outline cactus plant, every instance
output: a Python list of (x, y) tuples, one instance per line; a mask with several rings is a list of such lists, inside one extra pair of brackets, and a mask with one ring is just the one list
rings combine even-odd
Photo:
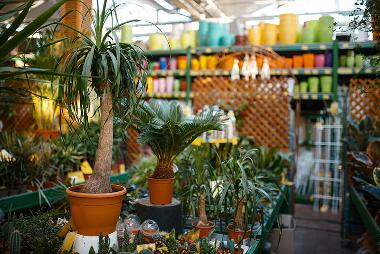
[(10, 234), (9, 241), (9, 246), (10, 254), (20, 254), (21, 252), (21, 238), (20, 231), (16, 230), (15, 230)]

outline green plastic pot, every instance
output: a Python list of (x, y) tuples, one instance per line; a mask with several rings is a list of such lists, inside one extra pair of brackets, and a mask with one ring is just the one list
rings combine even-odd
[[(294, 86), (294, 94), (296, 94), (300, 93), (300, 84), (299, 86), (298, 84)], [(307, 90), (307, 87), (306, 88)]]
[(355, 55), (355, 67), (363, 68), (362, 67), (364, 66), (363, 55), (359, 54)]
[(341, 55), (339, 61), (339, 66), (342, 67), (346, 67), (347, 65), (346, 64), (347, 56), (345, 55)]
[(332, 89), (332, 76), (321, 76), (320, 80), (321, 85), (321, 89), (322, 93), (331, 93)]
[(314, 93), (318, 93), (319, 89), (319, 81), (318, 77), (310, 77), (308, 78), (309, 92)]
[(301, 81), (300, 84), (300, 92), (303, 93), (307, 93), (308, 89), (308, 82), (304, 81)]

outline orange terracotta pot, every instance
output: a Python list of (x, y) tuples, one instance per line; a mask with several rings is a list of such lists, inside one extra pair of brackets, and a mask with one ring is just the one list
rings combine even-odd
[(213, 230), (214, 230), (215, 226), (215, 224), (213, 222), (209, 221), (209, 224), (206, 226), (199, 226), (198, 227), (197, 222), (193, 223), (193, 227), (195, 227), (198, 231), (199, 229), (199, 236), (200, 238), (204, 238), (208, 237)]
[(233, 224), (229, 224), (227, 228), (228, 230), (228, 236), (230, 240), (234, 240), (235, 243), (238, 243), (239, 239), (239, 235), (243, 240), (247, 238), (251, 235), (251, 229), (247, 229), (246, 231), (239, 230), (235, 228)]
[(122, 207), (122, 201), (126, 193), (126, 189), (123, 186), (112, 184), (112, 188), (113, 192), (109, 193), (94, 194), (90, 193), (81, 193), (80, 191), (83, 187), (83, 185), (73, 186), (66, 189), (70, 204), (71, 217), (76, 228), (79, 234), (86, 236), (108, 235), (116, 230), (116, 226)]
[(314, 54), (304, 54), (303, 57), (303, 62), (304, 68), (313, 68), (314, 66)]
[(43, 137), (43, 139), (47, 140), (51, 139), (53, 140), (60, 136), (60, 131), (54, 130), (50, 130), (38, 129), (36, 130), (35, 131), (35, 135)]
[(302, 68), (303, 66), (303, 56), (301, 55), (297, 56), (293, 56), (293, 68)]
[(164, 179), (157, 179), (148, 177), (148, 185), (150, 201), (152, 204), (161, 205), (169, 204), (172, 202), (173, 190), (174, 182), (174, 178)]

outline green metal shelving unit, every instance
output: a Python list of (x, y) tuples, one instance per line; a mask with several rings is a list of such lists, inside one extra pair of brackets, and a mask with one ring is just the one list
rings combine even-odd
[(274, 224), (278, 217), (278, 215), (280, 211), (284, 204), (289, 188), (288, 186), (283, 186), (280, 193), (275, 202), (275, 204), (271, 213), (269, 217), (265, 219), (262, 227), (259, 233), (258, 234), (257, 238), (249, 249), (247, 253), (248, 254), (255, 254), (260, 252), (270, 233)]
[(369, 212), (367, 208), (359, 194), (356, 189), (352, 186), (350, 186), (350, 198), (352, 203), (355, 207), (360, 216), (361, 219), (369, 235), (373, 241), (376, 245), (378, 251), (380, 254), (380, 229), (379, 227), (372, 216)]
[[(5, 213), (14, 212), (42, 205), (47, 203), (46, 201), (39, 192), (27, 192), (22, 194), (1, 198), (0, 201), (0, 209)], [(66, 187), (59, 185), (52, 188), (44, 189), (43, 192), (47, 199), (48, 199), (49, 203), (53, 203), (62, 200), (66, 198), (66, 193), (65, 191)], [(111, 176), (110, 179), (112, 183), (122, 183), (127, 182), (129, 178), (128, 172), (120, 174)]]

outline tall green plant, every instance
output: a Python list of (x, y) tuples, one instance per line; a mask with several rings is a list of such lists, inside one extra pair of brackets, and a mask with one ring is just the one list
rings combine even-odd
[(128, 21), (112, 27), (105, 32), (106, 20), (115, 18), (117, 6), (107, 7), (107, 0), (105, 0), (101, 7), (98, 2), (91, 18), (92, 24), (90, 31), (91, 37), (67, 25), (63, 25), (79, 34), (73, 46), (69, 48), (61, 59), (61, 71), (64, 75), (61, 80), (62, 84), (59, 88), (59, 101), (62, 108), (67, 108), (69, 116), (78, 122), (88, 124), (88, 114), (91, 104), (90, 91), (94, 90), (100, 99), (100, 112), (101, 118), (99, 140), (95, 159), (94, 172), (81, 191), (90, 193), (104, 193), (112, 191), (109, 179), (111, 173), (112, 155), (113, 126), (114, 114), (121, 115), (125, 117), (135, 108), (139, 105), (141, 92), (145, 89), (146, 77), (144, 63), (145, 58), (140, 50), (133, 45), (120, 43), (115, 32)]
[(206, 146), (199, 147), (189, 148), (190, 151), (183, 156), (180, 156), (178, 164), (179, 171), (178, 172), (179, 178), (183, 181), (180, 181), (181, 196), (185, 204), (188, 204), (190, 212), (192, 217), (196, 217), (196, 212), (198, 215), (198, 226), (209, 226), (208, 217), (206, 211), (206, 202), (210, 208), (214, 203), (212, 183), (217, 181), (217, 176), (215, 170), (210, 163), (210, 149)]
[[(218, 184), (216, 188), (219, 193), (218, 198), (218, 207), (220, 212), (226, 215), (232, 215), (233, 219), (233, 224), (236, 229), (242, 231), (246, 231), (249, 221), (252, 224), (256, 221), (250, 221), (250, 219), (256, 219), (258, 201), (263, 198), (271, 200), (271, 198), (267, 190), (260, 180), (252, 176), (253, 174), (248, 172), (254, 170), (254, 166), (257, 160), (257, 149), (252, 149), (250, 150), (236, 150), (227, 161), (223, 161), (221, 165), (221, 172)], [(248, 176), (250, 173), (251, 177)]]
[(210, 130), (216, 130), (220, 129), (221, 125), (220, 115), (214, 115), (210, 113), (198, 115), (191, 119), (184, 116), (180, 105), (176, 102), (169, 103), (165, 101), (159, 103), (151, 100), (149, 103), (143, 103), (141, 107), (137, 108), (134, 114), (134, 120), (136, 128), (140, 134), (137, 140), (140, 144), (150, 146), (158, 161), (152, 177), (158, 179), (166, 179), (174, 177), (173, 166), (174, 159), (199, 136), (204, 132)]

